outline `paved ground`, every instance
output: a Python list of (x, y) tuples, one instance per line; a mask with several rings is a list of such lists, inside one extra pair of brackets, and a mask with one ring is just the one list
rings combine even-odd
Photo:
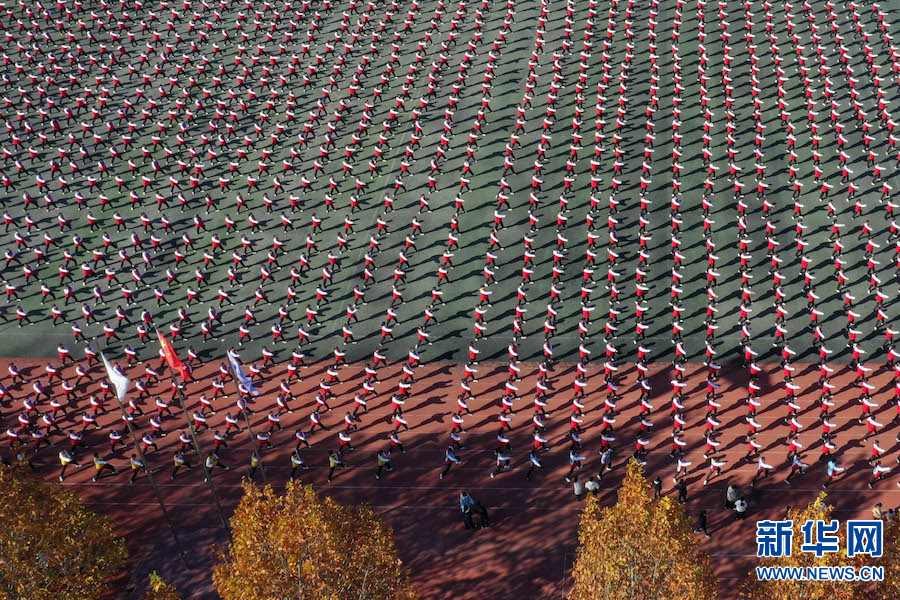
[[(425, 367), (418, 383), (422, 390), (407, 414), (412, 430), (400, 435), (409, 452), (395, 457), (397, 471), (377, 482), (374, 478), (374, 452), (384, 444), (390, 403), (381, 393), (353, 441), (357, 449), (346, 456), (347, 467), (329, 484), (325, 483), (327, 451), (336, 441), (336, 428), (312, 436), (313, 447), (302, 454), (312, 468), (301, 477), (342, 501), (372, 503), (395, 529), (397, 540), (423, 598), (478, 598), (488, 592), (497, 597), (563, 598), (575, 546), (579, 505), (562, 477), (567, 471), (568, 390), (573, 370), (561, 365), (551, 379), (559, 392), (551, 403), (551, 448), (545, 456), (545, 468), (530, 481), (524, 479), (531, 433), (529, 410), (523, 406), (512, 424), (513, 470), (491, 480), (499, 395), (505, 378), (502, 365), (482, 364), (484, 375), (476, 385), (481, 394), (465, 442), (464, 462), (442, 481), (438, 477), (448, 433), (454, 383), (462, 376), (458, 367), (444, 363)], [(746, 451), (743, 398), (746, 381), (740, 372), (724, 373), (721, 439), (727, 465), (722, 476), (704, 486), (704, 368), (689, 368), (688, 454), (689, 514), (709, 509), (713, 538), (705, 543), (721, 580), (721, 597), (728, 598), (755, 560), (754, 520), (780, 515), (786, 506), (811, 501), (824, 481), (824, 467), (818, 464), (790, 485), (784, 484), (787, 425), (777, 369), (763, 376), (760, 440), (765, 458), (778, 467), (772, 477), (751, 491), (746, 486), (756, 467), (741, 460)], [(165, 500), (193, 563), (187, 573), (179, 563), (146, 478), (129, 486), (126, 473), (90, 484), (91, 468), (87, 466), (67, 477), (66, 483), (99, 510), (112, 515), (134, 549), (135, 579), (121, 588), (142, 587), (145, 573), (158, 568), (194, 598), (209, 594), (208, 566), (212, 563), (210, 545), (223, 542), (210, 492), (197, 469), (169, 480), (171, 453), (179, 442), (171, 432), (149, 456)], [(859, 413), (850, 372), (838, 375), (837, 453), (848, 472), (831, 486), (830, 496), (841, 518), (866, 516), (877, 500), (891, 506), (900, 504), (894, 471), (871, 491), (867, 489), (869, 442), (860, 442), (866, 428), (855, 421)], [(294, 415), (285, 415), (285, 431), (273, 434), (274, 448), (263, 453), (268, 480), (277, 487), (287, 480), (294, 423), (303, 424), (319, 369), (311, 367), (295, 390), (299, 404)], [(634, 370), (626, 365), (622, 382), (626, 391), (616, 433), (617, 468), (603, 479), (602, 502), (613, 503), (623, 462), (629, 457), (638, 428)], [(239, 479), (248, 472), (249, 442), (246, 433), (236, 435), (221, 456), (233, 470), (214, 475), (215, 488), (227, 517), (239, 499)], [(661, 392), (655, 403), (647, 474), (663, 476), (667, 493), (673, 493), (667, 397)], [(803, 387), (801, 421), (807, 428), (800, 436), (813, 463), (820, 452), (814, 369), (809, 369), (797, 380)], [(488, 531), (466, 533), (458, 517), (457, 493), (465, 488), (489, 507), (496, 525)], [(350, 391), (361, 382), (359, 367), (343, 367), (335, 404), (325, 423), (334, 426), (350, 403)], [(723, 506), (725, 482), (735, 482), (747, 492), (753, 518), (738, 524)], [(587, 414), (586, 448), (598, 448), (601, 408), (593, 405)], [(896, 425), (889, 425), (878, 438), (888, 452), (884, 464), (895, 465), (900, 446), (894, 442)], [(34, 458), (40, 472), (53, 480), (59, 472), (52, 452), (44, 449)], [(258, 407), (271, 405), (281, 369), (266, 374)], [(889, 392), (890, 379), (882, 372), (873, 378), (883, 399)], [(651, 379), (665, 382), (671, 375), (666, 365), (655, 364)], [(388, 388), (398, 375), (397, 365), (385, 370), (380, 387)], [(528, 390), (534, 382), (534, 367), (527, 364), (520, 386)], [(194, 383), (189, 389), (189, 411), (206, 385)], [(583, 475), (597, 472), (598, 456), (592, 450)], [(894, 410), (884, 405), (876, 418), (889, 424)], [(104, 443), (105, 430), (87, 435), (89, 444)], [(226, 400), (211, 421), (213, 428), (221, 427)], [(127, 448), (114, 455), (113, 462), (125, 467)], [(171, 416), (165, 425), (176, 433), (182, 420)], [(200, 434), (201, 446), (211, 447), (211, 430)], [(263, 426), (265, 410), (253, 416), (257, 430)], [(109, 415), (100, 419), (104, 427), (114, 419)]]

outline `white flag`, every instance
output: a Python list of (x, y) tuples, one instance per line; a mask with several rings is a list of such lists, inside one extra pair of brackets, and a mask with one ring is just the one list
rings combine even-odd
[(118, 370), (118, 368), (112, 366), (101, 351), (101, 357), (107, 373), (108, 378), (115, 388), (117, 397), (120, 402), (124, 402), (125, 397), (130, 383), (130, 380)]
[(237, 378), (249, 393), (254, 396), (259, 396), (260, 392), (255, 387), (252, 382), (244, 373), (240, 365), (232, 354), (228, 353), (228, 358), (234, 373)]

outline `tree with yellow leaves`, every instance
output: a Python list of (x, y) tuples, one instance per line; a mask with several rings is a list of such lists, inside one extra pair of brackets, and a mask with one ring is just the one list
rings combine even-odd
[[(868, 557), (860, 555), (848, 559), (846, 549), (847, 545), (846, 530), (842, 523), (835, 533), (828, 533), (829, 536), (836, 536), (839, 541), (839, 552), (827, 552), (818, 558), (814, 552), (801, 552), (801, 547), (804, 543), (803, 525), (809, 520), (831, 522), (833, 507), (826, 502), (827, 493), (821, 492), (816, 499), (803, 509), (789, 509), (786, 519), (793, 521), (790, 556), (766, 558), (760, 558), (757, 566), (764, 567), (839, 567), (850, 566), (858, 568), (867, 562)], [(869, 596), (860, 594), (862, 587), (858, 584), (843, 581), (759, 580), (754, 567), (741, 590), (741, 597), (750, 600), (765, 598), (769, 600), (812, 600), (816, 599), (839, 600), (849, 600)], [(819, 541), (819, 532), (816, 526), (816, 537), (814, 541)]]
[(3, 516), (4, 530), (0, 540), (0, 598), (27, 598), (31, 600), (89, 600), (101, 597), (108, 591), (110, 579), (119, 574), (126, 562), (127, 550), (124, 540), (114, 535), (111, 521), (88, 510), (76, 495), (56, 484), (46, 484), (23, 466), (0, 466), (0, 512)]
[(231, 520), (233, 538), (214, 570), (213, 582), (222, 600), (269, 600), (277, 598), (290, 598), (296, 600), (412, 600), (415, 596), (409, 584), (406, 570), (399, 559), (391, 528), (367, 506), (343, 506), (331, 498), (319, 496), (312, 486), (290, 482), (283, 494), (278, 494), (269, 486), (262, 488), (246, 480), (243, 485), (244, 495)]
[(183, 600), (175, 587), (165, 582), (157, 572), (154, 571), (149, 574), (149, 584), (145, 595), (144, 600)]
[(640, 463), (630, 460), (615, 506), (602, 509), (594, 497), (589, 497), (581, 518), (577, 556), (573, 572), (575, 583), (569, 600), (636, 600), (662, 598), (669, 600), (715, 600), (717, 580), (710, 566), (708, 554), (702, 549), (684, 509), (668, 496), (653, 500), (650, 484), (643, 475)]
[(876, 584), (875, 593), (872, 597), (887, 600), (895, 600), (900, 597), (900, 520), (894, 518), (884, 523), (883, 538), (883, 552), (881, 557), (865, 561), (871, 565), (883, 567), (884, 571), (884, 579)]

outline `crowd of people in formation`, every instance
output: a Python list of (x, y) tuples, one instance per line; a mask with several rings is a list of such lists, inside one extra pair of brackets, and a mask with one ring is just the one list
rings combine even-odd
[[(854, 426), (843, 441), (860, 439), (871, 447), (869, 488), (877, 484), (896, 464), (883, 428), (900, 417), (900, 364), (891, 317), (892, 281), (900, 272), (900, 237), (889, 174), (900, 161), (896, 124), (889, 111), (900, 62), (882, 10), (876, 5), (868, 17), (855, 2), (842, 10), (827, 2), (825, 19), (806, 1), (798, 13), (789, 3), (778, 10), (767, 2), (762, 15), (745, 5), (744, 50), (735, 52), (724, 2), (711, 12), (703, 1), (697, 3), (701, 110), (703, 115), (702, 162), (706, 176), (699, 192), (700, 215), (689, 219), (682, 212), (682, 130), (683, 82), (679, 49), (683, 2), (676, 7), (671, 42), (673, 69), (669, 229), (663, 258), (651, 240), (651, 197), (660, 84), (656, 29), (659, 3), (653, 2), (648, 19), (650, 97), (644, 113), (643, 158), (637, 193), (622, 198), (623, 166), (634, 157), (622, 132), (629, 117), (628, 85), (635, 54), (630, 2), (624, 12), (625, 56), (616, 69), (607, 51), (617, 31), (614, 2), (601, 56), (604, 78), (597, 88), (594, 153), (582, 153), (582, 117), (586, 75), (592, 67), (592, 12), (587, 20), (570, 129), (570, 153), (559, 201), (551, 278), (535, 284), (533, 235), (538, 228), (544, 154), (554, 130), (555, 97), (563, 77), (555, 67), (552, 80), (539, 81), (534, 73), (543, 39), (539, 28), (515, 128), (507, 146), (505, 168), (496, 190), (498, 203), (473, 322), (474, 342), (469, 346), (441, 478), (459, 461), (478, 372), (478, 340), (485, 335), (494, 265), (504, 249), (499, 237), (510, 192), (506, 174), (514, 169), (517, 136), (533, 112), (542, 123), (543, 137), (532, 154), (530, 230), (522, 239), (522, 267), (509, 348), (509, 373), (497, 418), (496, 476), (514, 466), (509, 430), (522, 424), (516, 412), (529, 390), (518, 390), (520, 370), (518, 341), (525, 336), (527, 304), (542, 289), (544, 354), (533, 393), (533, 443), (528, 454), (527, 480), (541, 467), (551, 426), (559, 423), (546, 412), (549, 397), (560, 393), (551, 383), (558, 308), (564, 299), (581, 294), (577, 373), (572, 384), (567, 482), (599, 464), (597, 479), (602, 478), (618, 450), (645, 460), (654, 428), (666, 416), (670, 424), (673, 482), (686, 499), (685, 475), (700, 471), (703, 486), (743, 463), (756, 466), (752, 486), (786, 463), (785, 484), (803, 476), (812, 463), (822, 463), (822, 486), (847, 475), (837, 437), (835, 373), (846, 366), (856, 374), (859, 431)], [(730, 345), (719, 337), (719, 282), (739, 274), (739, 328), (741, 359), (750, 376), (746, 392), (746, 452), (726, 457), (722, 443), (720, 353)], [(659, 307), (647, 279), (649, 266), (662, 258), (672, 264), (668, 294), (674, 355), (670, 407), (660, 406), (648, 379), (652, 346), (644, 341)], [(687, 248), (682, 233), (702, 229), (707, 303), (703, 322), (704, 348), (686, 347), (683, 278)], [(782, 420), (764, 427), (757, 419), (762, 407), (760, 375), (769, 370), (758, 361), (773, 345), (780, 359), (784, 454), (763, 456), (759, 433), (782, 432)], [(561, 284), (569, 258), (568, 206), (579, 175), (590, 178), (590, 207), (582, 235), (587, 243), (579, 292)], [(701, 356), (704, 364), (706, 416), (701, 425), (704, 464), (693, 464), (686, 455), (698, 443), (688, 435), (699, 429), (688, 421), (688, 361)], [(616, 341), (625, 332), (636, 346), (636, 386), (641, 425), (623, 441), (616, 428), (625, 386), (619, 367), (635, 352)], [(777, 157), (779, 168), (786, 159), (793, 206), (770, 199), (766, 148), (776, 136), (786, 153)], [(794, 378), (802, 371), (795, 348), (812, 346), (817, 354), (821, 393), (811, 400)], [(827, 215), (831, 261), (815, 259), (805, 217)], [(599, 462), (585, 449), (586, 410), (596, 408), (597, 392), (605, 395), (599, 427)], [(751, 109), (736, 100), (731, 70), (736, 61), (749, 61)], [(741, 147), (737, 142), (738, 108), (752, 114), (753, 146)], [(609, 307), (602, 333), (594, 330), (598, 278), (603, 280)], [(731, 229), (739, 232), (736, 241), (716, 234), (726, 223), (715, 223), (723, 201), (733, 207)], [(839, 316), (821, 311), (824, 290), (838, 292), (844, 312)], [(636, 221), (640, 235), (622, 248), (617, 225)], [(774, 310), (774, 328), (754, 332), (754, 314)], [(801, 88), (806, 111), (790, 111), (788, 89)], [(882, 370), (893, 374), (893, 388), (879, 389), (869, 377)], [(845, 258), (845, 249), (864, 252), (865, 275)], [(776, 72), (777, 89), (763, 91), (760, 80), (762, 69)], [(592, 357), (602, 363), (603, 385), (589, 383)], [(852, 22), (853, 48), (864, 52), (856, 56), (839, 30), (847, 18)], [(774, 21), (781, 15), (787, 25), (789, 43), (780, 43)], [(547, 114), (530, 106), (536, 92), (547, 92)], [(718, 252), (737, 247), (736, 264), (721, 264)], [(614, 166), (608, 182), (601, 174), (601, 160), (607, 153)], [(788, 305), (805, 298), (807, 315), (789, 314)], [(624, 253), (639, 255), (633, 274), (625, 272)], [(711, 87), (720, 86), (725, 106), (714, 108)], [(762, 111), (777, 105), (778, 123), (766, 122)], [(633, 302), (633, 321), (623, 321), (624, 300)], [(753, 159), (753, 172), (739, 165), (741, 152)], [(706, 50), (711, 41), (722, 43), (722, 56)], [(878, 339), (875, 352), (864, 350), (863, 340)], [(891, 51), (879, 57), (872, 45), (878, 42)], [(590, 171), (577, 170), (578, 160), (590, 160)], [(567, 37), (554, 57), (571, 50)], [(754, 280), (761, 268), (767, 267), (766, 279)], [(851, 131), (862, 144), (848, 144)], [(608, 132), (606, 118), (616, 123)]]
[[(896, 462), (884, 431), (900, 414), (900, 364), (891, 317), (893, 280), (900, 271), (900, 233), (889, 179), (900, 158), (891, 107), (900, 73), (900, 56), (880, 6), (744, 3), (738, 22), (723, 3), (696, 2), (696, 66), (683, 64), (680, 54), (686, 3), (677, 1), (669, 39), (659, 40), (659, 1), (637, 9), (634, 2), (539, 4), (530, 23), (516, 23), (516, 1), (428, 2), (375, 1), (220, 2), (58, 2), (54, 8), (22, 1), (1, 15), (5, 125), (2, 165), (6, 333), (70, 330), (42, 371), (24, 373), (13, 363), (0, 388), (10, 446), (57, 446), (61, 472), (92, 460), (97, 480), (126, 470), (137, 481), (162, 436), (177, 435), (170, 477), (201, 465), (206, 475), (231, 468), (225, 450), (256, 414), (250, 476), (264, 465), (259, 452), (292, 435), (291, 478), (307, 466), (301, 456), (318, 430), (327, 430), (329, 481), (341, 467), (374, 397), (390, 397), (391, 422), (371, 463), (375, 479), (388, 475), (403, 444), (425, 349), (434, 343), (428, 327), (440, 319), (483, 138), (496, 102), (491, 90), (514, 26), (534, 31), (500, 171), (492, 181), (493, 216), (463, 364), (440, 479), (464, 458), (467, 426), (478, 388), (480, 344), (489, 333), (498, 264), (522, 259), (509, 335), (508, 376), (497, 404), (494, 478), (522, 462), (525, 479), (536, 478), (552, 445), (567, 449), (570, 481), (594, 469), (601, 480), (617, 453), (646, 458), (651, 433), (668, 417), (675, 484), (702, 470), (705, 485), (746, 460), (757, 466), (755, 484), (783, 463), (757, 441), (761, 433), (783, 433), (787, 484), (824, 462), (823, 486), (848, 475), (837, 436), (835, 375), (846, 357), (857, 377), (859, 424), (840, 434), (871, 444), (871, 487), (888, 475)], [(739, 346), (750, 376), (746, 397), (746, 454), (726, 457), (720, 443), (721, 355), (728, 344), (718, 333), (719, 282), (740, 275)], [(182, 347), (189, 368), (202, 362), (195, 346), (233, 334), (241, 344), (266, 337), (260, 357), (229, 356), (248, 376), (223, 362), (206, 395), (191, 377), (171, 379), (146, 344), (162, 334)], [(368, 288), (384, 280), (392, 286), (371, 359), (352, 398), (333, 398)], [(684, 275), (689, 229), (702, 229), (706, 282), (705, 347), (686, 341)], [(430, 280), (430, 303), (421, 316), (402, 314), (411, 259), (424, 235), (447, 240)], [(294, 395), (309, 344), (331, 345), (311, 411), (293, 435), (280, 422), (301, 403)], [(670, 326), (673, 355), (670, 406), (661, 406), (647, 377), (653, 349), (644, 340), (654, 323)], [(759, 424), (761, 358), (773, 341), (781, 360), (784, 423)], [(562, 358), (577, 360), (565, 441), (550, 439), (560, 414), (547, 410), (555, 389), (553, 363)], [(401, 317), (419, 322), (395, 381), (378, 380), (388, 358), (383, 351)], [(577, 357), (554, 355), (560, 303), (581, 299)], [(104, 348), (134, 384), (120, 419), (100, 428), (98, 418), (119, 406), (99, 361)], [(700, 426), (688, 422), (688, 361), (704, 360), (706, 417)], [(795, 381), (799, 347), (816, 348), (821, 391), (814, 404)], [(544, 332), (535, 390), (524, 389), (519, 341)], [(695, 149), (707, 174), (694, 199), (681, 189), (682, 161)], [(664, 135), (672, 146), (671, 171), (664, 177), (668, 206), (650, 207), (661, 186), (655, 149)], [(683, 146), (682, 108), (700, 106), (703, 133), (696, 148)], [(832, 260), (822, 262), (805, 219), (828, 217)], [(661, 260), (672, 265), (665, 312), (646, 275)], [(641, 425), (625, 439), (616, 416), (637, 390)], [(333, 301), (344, 301), (332, 344), (317, 327), (322, 311)], [(561, 185), (544, 186), (553, 147), (568, 147)], [(434, 195), (449, 189), (453, 198), (446, 223), (428, 222)], [(650, 84), (647, 106), (636, 110), (628, 91), (637, 76)], [(768, 183), (786, 161), (793, 205)], [(512, 212), (527, 212), (530, 227), (519, 241), (506, 230)], [(569, 224), (577, 194), (590, 200), (581, 229)], [(412, 202), (419, 210), (409, 223), (394, 223), (391, 211)], [(824, 314), (825, 291), (840, 293), (843, 315)], [(532, 432), (529, 448), (512, 448), (509, 432), (524, 427)], [(893, 372), (893, 391), (878, 389), (871, 379), (880, 369)], [(652, 217), (667, 220), (664, 243), (651, 243)], [(731, 73), (738, 64), (750, 66), (749, 86), (737, 88)], [(672, 70), (669, 107), (660, 103), (663, 68)], [(321, 215), (336, 211), (344, 218), (332, 239)], [(636, 362), (636, 382), (626, 382), (620, 370), (627, 356)], [(274, 403), (255, 401), (248, 384), (273, 391)], [(550, 278), (534, 278), (538, 255), (552, 264)], [(650, 60), (635, 72), (636, 43), (646, 44)], [(224, 409), (225, 428), (207, 432), (209, 416)], [(844, 257), (860, 248), (865, 256), (865, 274)], [(704, 465), (687, 460), (702, 432)], [(639, 235), (625, 244), (616, 232), (637, 223)], [(381, 255), (388, 240), (401, 240), (395, 258)], [(721, 249), (737, 250), (737, 264), (720, 263)], [(463, 106), (475, 116), (467, 126), (453, 120)], [(534, 240), (552, 232), (551, 257)], [(352, 294), (336, 298), (337, 282), (351, 281)], [(642, 121), (639, 152), (633, 151), (633, 124)], [(758, 316), (772, 309), (774, 325), (762, 330)], [(699, 96), (685, 95), (688, 79), (699, 80)], [(808, 316), (787, 310), (805, 298)], [(752, 122), (752, 145), (737, 141)], [(771, 72), (778, 85), (764, 88), (760, 79)], [(555, 117), (562, 106), (573, 113), (569, 122)], [(128, 447), (128, 463), (109, 457)], [(138, 430), (137, 447), (129, 443), (129, 425)], [(671, 117), (671, 130), (656, 127), (661, 117)]]
[[(138, 426), (139, 446), (129, 457), (132, 483), (141, 476), (145, 454), (157, 451), (160, 437), (178, 433), (171, 478), (202, 463), (208, 476), (223, 464), (223, 451), (255, 404), (243, 383), (223, 430), (207, 433), (207, 418), (224, 404), (234, 371), (223, 364), (209, 394), (192, 395), (193, 378), (173, 378), (169, 395), (163, 350), (157, 365), (145, 345), (158, 336), (210, 340), (236, 333), (241, 345), (263, 332), (271, 338), (257, 363), (245, 365), (257, 386), (276, 361), (277, 345), (294, 336), (285, 328), (297, 326), (296, 344), (262, 428), (255, 436), (258, 449), (267, 449), (296, 402), (293, 392), (322, 307), (328, 304), (338, 272), (354, 270), (358, 282), (344, 308), (347, 318), (306, 425), (296, 428), (290, 478), (306, 466), (299, 453), (318, 429), (332, 429), (326, 418), (357, 317), (368, 287), (386, 271), (393, 282), (392, 301), (379, 330), (382, 343), (392, 337), (408, 268), (441, 170), (456, 134), (453, 117), (462, 94), (481, 87), (480, 105), (465, 148), (471, 160), (491, 108), (491, 82), (515, 18), (515, 2), (436, 2), (429, 16), (418, 1), (401, 8), (400, 2), (305, 0), (278, 7), (230, 2), (161, 4), (157, 10), (139, 3), (58, 4), (55, 9), (23, 3), (6, 11), (5, 75), (8, 141), (4, 148), (5, 293), (2, 318), (28, 331), (70, 327), (74, 342), (59, 342), (57, 358), (38, 373), (12, 365), (1, 394), (11, 411), (7, 437), (11, 446), (59, 445), (58, 435), (69, 439), (59, 451), (60, 479), (92, 453), (97, 479), (119, 472), (107, 457), (129, 443), (126, 425)], [(415, 190), (420, 213), (407, 225), (403, 247), (393, 263), (375, 265), (381, 246), (393, 230), (390, 214), (415, 163), (421, 171), (426, 119), (438, 117), (437, 101), (444, 102), (443, 123), (429, 163), (427, 189)], [(392, 454), (406, 451), (400, 435), (410, 428), (403, 411), (421, 364), (415, 343), (391, 398), (393, 427), (372, 462), (375, 479), (393, 470)], [(387, 358), (377, 348), (328, 453), (329, 479), (342, 465)], [(99, 365), (104, 348), (133, 382), (120, 423), (97, 425), (117, 393)], [(450, 240), (418, 338), (427, 343), (459, 233), (458, 218), (447, 224)], [(400, 168), (373, 208), (369, 188), (380, 181), (397, 154)], [(326, 242), (320, 214), (340, 210), (347, 214), (337, 234)], [(375, 224), (363, 233), (355, 231), (354, 212), (382, 208)], [(461, 172), (456, 214), (461, 213), (472, 165), (468, 159)], [(187, 431), (177, 432), (181, 395), (191, 396)], [(255, 287), (250, 305), (233, 307), (236, 286)], [(193, 459), (197, 432), (215, 449)], [(200, 363), (200, 354), (191, 343), (186, 350), (188, 369)], [(343, 264), (345, 252), (364, 249), (356, 265)], [(109, 445), (97, 444), (93, 429), (108, 429)], [(297, 213), (305, 213), (306, 236), (295, 232)], [(251, 477), (262, 464), (256, 451), (250, 465)], [(543, 2), (539, 26), (542, 31), (550, 10)], [(285, 293), (278, 299), (271, 293), (276, 281)], [(277, 317), (261, 318), (277, 306)], [(489, 15), (498, 26), (483, 27)], [(225, 320), (226, 311), (242, 316)]]

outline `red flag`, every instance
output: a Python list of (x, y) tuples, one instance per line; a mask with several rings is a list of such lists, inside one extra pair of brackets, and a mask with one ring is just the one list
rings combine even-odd
[(190, 379), (190, 374), (187, 368), (184, 364), (178, 357), (171, 343), (161, 334), (157, 332), (158, 337), (167, 362), (171, 368), (180, 373), (182, 377), (182, 379), (186, 381)]

